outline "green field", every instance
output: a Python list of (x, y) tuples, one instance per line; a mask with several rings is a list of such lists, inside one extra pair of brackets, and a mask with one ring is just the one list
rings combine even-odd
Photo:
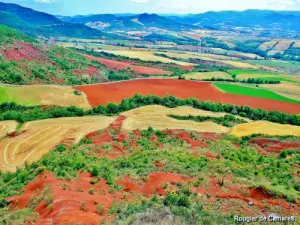
[(293, 70), (299, 71), (300, 69), (300, 62), (289, 61), (273, 60), (248, 60), (245, 62), (252, 63), (258, 65), (267, 66), (280, 69), (295, 69)]
[(295, 83), (297, 82), (296, 80), (299, 75), (292, 75), (284, 74), (273, 72), (266, 71), (250, 70), (229, 70), (228, 73), (232, 75), (236, 75), (239, 80), (241, 80), (251, 78), (260, 79), (266, 81), (283, 81)]
[(13, 101), (17, 103), (17, 104), (21, 104), (26, 106), (30, 106), (39, 105), (40, 103), (40, 101), (37, 95), (33, 93), (32, 92), (32, 96), (28, 95), (28, 93), (27, 92), (24, 96), (24, 90), (21, 88), (12, 87), (8, 87), (0, 86), (0, 104), (4, 102), (9, 102)]
[(231, 74), (236, 75), (238, 75), (236, 76), (243, 74), (254, 75), (258, 74), (256, 75), (272, 75), (276, 76), (281, 75), (281, 74), (273, 72), (264, 71), (254, 70), (229, 70), (228, 72)]
[(235, 94), (239, 95), (255, 97), (262, 98), (270, 99), (280, 101), (292, 103), (300, 104), (300, 102), (296, 100), (290, 99), (275, 93), (271, 91), (253, 87), (249, 87), (242, 85), (231, 84), (223, 83), (214, 83), (215, 86), (219, 89), (227, 93), (231, 94)]

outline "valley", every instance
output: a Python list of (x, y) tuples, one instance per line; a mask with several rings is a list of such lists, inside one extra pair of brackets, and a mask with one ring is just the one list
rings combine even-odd
[[(0, 225), (71, 225), (128, 224), (179, 225), (183, 224), (200, 225), (241, 224), (234, 220), (234, 216), (294, 216), (297, 224), (300, 217), (300, 42), (299, 28), (300, 14), (296, 11), (255, 10), (208, 12), (196, 14), (161, 14), (157, 13), (125, 14), (54, 15), (11, 3), (0, 3)], [(34, 4), (60, 5), (62, 2), (35, 2)]]

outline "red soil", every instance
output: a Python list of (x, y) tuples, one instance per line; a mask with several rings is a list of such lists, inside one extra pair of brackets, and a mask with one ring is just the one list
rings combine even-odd
[[(122, 193), (118, 192), (114, 194), (109, 193), (109, 187), (103, 179), (94, 185), (90, 184), (92, 177), (87, 173), (83, 173), (79, 174), (79, 179), (70, 181), (59, 180), (50, 173), (46, 172), (39, 175), (36, 179), (25, 186), (24, 193), (7, 199), (7, 200), (12, 202), (13, 208), (11, 209), (21, 208), (25, 208), (32, 197), (36, 196), (38, 191), (42, 190), (46, 186), (50, 186), (50, 192), (53, 197), (53, 202), (51, 203), (51, 207), (48, 207), (44, 201), (40, 202), (35, 208), (35, 211), (39, 213), (38, 220), (36, 224), (40, 225), (51, 224), (57, 225), (62, 224), (78, 224), (84, 221), (84, 224), (97, 225), (108, 213), (108, 211), (114, 200), (122, 199)], [(102, 204), (105, 208), (103, 215), (98, 214), (96, 210), (96, 204)], [(95, 196), (87, 192), (93, 187), (96, 191)], [(85, 209), (81, 208), (81, 202), (85, 202)]]
[(206, 82), (198, 82), (185, 80), (161, 79), (141, 79), (139, 80), (134, 80), (104, 84), (78, 86), (74, 88), (87, 93), (88, 99), (92, 106), (105, 105), (110, 102), (119, 103), (123, 100), (122, 99), (131, 97), (135, 94), (139, 94), (146, 95), (151, 94), (164, 97), (168, 94), (177, 97), (185, 99), (186, 98), (194, 97), (202, 101), (211, 101), (221, 103), (231, 104), (244, 106), (247, 105), (253, 108), (262, 108), (268, 110), (277, 110), (288, 113), (293, 113), (295, 114), (300, 113), (300, 105), (289, 103), (266, 99), (236, 95), (224, 93), (215, 88), (212, 83)]
[(191, 71), (194, 69), (194, 66), (181, 66), (181, 68), (186, 70)]
[(15, 42), (14, 45), (13, 49), (10, 49), (2, 51), (0, 53), (2, 53), (4, 56), (6, 58), (17, 61), (25, 60), (40, 61), (45, 61), (45, 57), (47, 56), (47, 53), (42, 50), (38, 48), (33, 47), (33, 45), (28, 43), (20, 42)]
[(268, 152), (279, 153), (284, 150), (293, 149), (300, 149), (300, 143), (298, 142), (286, 142), (278, 140), (274, 140), (265, 138), (257, 138), (252, 140), (251, 139), (250, 143), (257, 145), (260, 147), (260, 150)]
[(168, 75), (172, 74), (172, 72), (163, 70), (164, 69), (150, 67), (144, 66), (138, 66), (132, 65), (132, 62), (121, 61), (106, 59), (105, 59), (84, 54), (83, 55), (84, 57), (89, 60), (95, 60), (107, 66), (108, 68), (117, 70), (121, 70), (130, 68), (131, 69), (137, 74), (142, 74), (157, 75), (168, 74)]
[(73, 71), (76, 75), (80, 76), (85, 75), (85, 74), (91, 76), (89, 77), (98, 76), (99, 74), (99, 72), (96, 67), (92, 66), (90, 66), (86, 68), (81, 70), (79, 69), (74, 69)]
[(193, 148), (204, 147), (202, 148), (208, 147), (208, 146), (207, 142), (210, 140), (215, 140), (217, 139), (216, 134), (212, 135), (213, 134), (201, 133), (195, 132), (196, 136), (202, 136), (197, 138), (192, 138), (190, 133), (188, 131), (182, 130), (178, 130), (175, 129), (171, 130), (164, 130), (163, 133), (167, 134), (174, 138), (178, 138), (182, 140), (188, 144)]

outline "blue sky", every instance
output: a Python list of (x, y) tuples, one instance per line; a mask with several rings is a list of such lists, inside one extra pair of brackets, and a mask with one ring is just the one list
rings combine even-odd
[(185, 14), (190, 13), (199, 13), (207, 11), (235, 10), (256, 9), (292, 10), (300, 10), (300, 0), (0, 0), (7, 3), (15, 3), (27, 7), (33, 8), (33, 9), (58, 15), (82, 15), (89, 14), (112, 13), (142, 13), (146, 12), (151, 13), (181, 13)]

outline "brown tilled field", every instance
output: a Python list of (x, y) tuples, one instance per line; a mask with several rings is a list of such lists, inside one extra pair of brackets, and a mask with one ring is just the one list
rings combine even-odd
[(253, 108), (262, 108), (268, 110), (278, 110), (283, 112), (296, 114), (300, 113), (300, 105), (289, 103), (266, 99), (224, 93), (215, 88), (212, 83), (206, 82), (199, 82), (184, 80), (162, 79), (140, 79), (138, 80), (133, 80), (121, 82), (102, 84), (80, 86), (74, 87), (77, 90), (83, 91), (87, 96), (89, 101), (92, 106), (105, 105), (111, 102), (116, 103), (120, 103), (122, 99), (131, 97), (136, 94), (147, 95), (151, 94), (163, 97), (170, 95), (180, 98), (188, 98), (193, 97), (203, 101), (211, 101), (221, 103), (239, 105), (247, 105)]
[[(105, 128), (115, 119), (113, 117), (109, 117), (97, 116), (98, 117), (67, 118), (51, 119), (31, 122), (25, 123), (19, 133), (15, 132), (7, 137), (0, 140), (0, 170), (5, 171), (14, 171), (18, 168), (24, 166), (25, 162), (32, 162), (40, 159), (43, 155), (51, 150), (61, 143), (68, 145), (77, 143), (89, 133), (98, 130)], [(13, 122), (9, 122), (8, 125), (14, 124)]]

